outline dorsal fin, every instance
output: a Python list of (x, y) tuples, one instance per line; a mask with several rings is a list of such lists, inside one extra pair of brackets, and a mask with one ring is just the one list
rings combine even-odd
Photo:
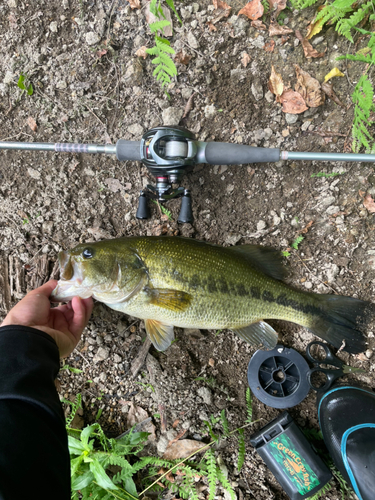
[(235, 246), (227, 248), (229, 250), (240, 255), (247, 260), (248, 263), (255, 269), (277, 280), (282, 280), (286, 277), (287, 273), (282, 261), (282, 255), (280, 251), (269, 247), (265, 247), (257, 245), (245, 244), (246, 245)]

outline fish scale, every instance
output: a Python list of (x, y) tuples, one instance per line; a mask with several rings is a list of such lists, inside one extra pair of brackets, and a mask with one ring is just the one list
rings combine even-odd
[(247, 245), (223, 247), (188, 238), (168, 237), (131, 237), (80, 244), (73, 249), (60, 255), (61, 278), (53, 294), (56, 300), (68, 299), (75, 295), (83, 297), (91, 296), (116, 310), (145, 320), (146, 330), (154, 344), (160, 350), (164, 350), (173, 340), (173, 327), (209, 329), (232, 329), (244, 340), (258, 346), (273, 348), (277, 341), (277, 333), (263, 319), (279, 319), (293, 322), (310, 329), (313, 333), (329, 341), (338, 348), (345, 339), (345, 348), (350, 352), (360, 352), (364, 349), (363, 327), (373, 317), (374, 305), (360, 300), (348, 297), (315, 294), (294, 289), (282, 281), (284, 274), (280, 252), (266, 247)]

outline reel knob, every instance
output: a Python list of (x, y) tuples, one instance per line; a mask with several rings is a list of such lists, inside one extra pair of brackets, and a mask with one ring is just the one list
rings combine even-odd
[(189, 223), (193, 222), (192, 203), (190, 192), (189, 190), (185, 190), (181, 200), (181, 207), (178, 219), (179, 224), (180, 223)]
[(141, 190), (140, 195), (138, 202), (138, 208), (136, 214), (136, 218), (139, 219), (148, 219), (150, 216), (150, 211), (148, 206), (146, 194), (142, 191)]

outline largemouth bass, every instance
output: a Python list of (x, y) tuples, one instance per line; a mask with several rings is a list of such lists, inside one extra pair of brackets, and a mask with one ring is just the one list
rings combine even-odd
[(206, 329), (230, 329), (250, 344), (267, 349), (276, 347), (278, 334), (264, 319), (279, 319), (297, 323), (339, 348), (344, 343), (346, 352), (361, 353), (365, 347), (363, 328), (374, 313), (374, 305), (354, 298), (332, 295), (322, 295), (296, 290), (282, 282), (285, 273), (280, 252), (269, 248), (251, 245), (223, 247), (187, 238), (171, 237), (129, 237), (98, 242), (81, 244), (69, 251), (59, 253), (60, 279), (52, 295), (54, 301), (68, 301), (74, 296), (85, 298), (92, 297), (113, 309), (144, 320), (147, 333), (154, 346), (161, 351), (167, 349), (174, 338), (174, 327)]

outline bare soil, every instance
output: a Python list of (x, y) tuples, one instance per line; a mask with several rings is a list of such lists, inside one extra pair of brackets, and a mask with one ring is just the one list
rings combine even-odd
[[(152, 46), (152, 37), (145, 19), (145, 8), (132, 10), (126, 0), (64, 0), (60, 2), (8, 0), (0, 4), (0, 38), (3, 52), (0, 62), (0, 141), (114, 143), (119, 139), (138, 140), (146, 130), (165, 123), (169, 107), (179, 123), (195, 133), (198, 140), (231, 142), (266, 147), (279, 147), (284, 151), (350, 152), (352, 115), (351, 94), (363, 68), (360, 64), (335, 60), (340, 54), (353, 53), (355, 47), (336, 34), (332, 26), (322, 32), (315, 48), (325, 56), (307, 60), (293, 32), (283, 45), (276, 35), (273, 53), (263, 49), (271, 39), (266, 31), (257, 31), (244, 16), (235, 16), (246, 2), (231, 2), (231, 15), (217, 22), (213, 32), (206, 23), (217, 18), (209, 0), (192, 3), (175, 1), (183, 21), (182, 27), (174, 20), (173, 48), (192, 57), (187, 65), (178, 64), (178, 76), (168, 88), (170, 100), (153, 79), (150, 58), (140, 59), (134, 54), (141, 46)], [(177, 224), (180, 200), (166, 203), (173, 219), (164, 218), (154, 203), (150, 220), (140, 221), (135, 218), (139, 191), (153, 180), (145, 167), (136, 162), (119, 163), (114, 156), (2, 150), (0, 154), (0, 291), (2, 315), (30, 289), (57, 275), (57, 253), (80, 242), (132, 235), (183, 235), (223, 245), (250, 243), (272, 246), (291, 253), (285, 260), (291, 272), (289, 282), (299, 288), (321, 293), (336, 293), (373, 301), (375, 286), (374, 215), (363, 206), (365, 194), (375, 195), (375, 177), (372, 163), (296, 161), (236, 166), (197, 165), (181, 181), (192, 192), (194, 224)], [(113, 436), (126, 430), (130, 402), (142, 407), (151, 416), (164, 411), (168, 422), (163, 434), (159, 418), (153, 417), (157, 436), (152, 453), (162, 453), (164, 445), (183, 429), (187, 429), (186, 438), (207, 439), (203, 421), (225, 409), (232, 429), (243, 424), (246, 418), (247, 365), (255, 351), (230, 332), (178, 331), (177, 340), (164, 354), (149, 350), (161, 367), (156, 378), (144, 363), (134, 379), (130, 369), (146, 338), (143, 322), (109, 310), (99, 303), (76, 351), (63, 363), (83, 371), (77, 374), (65, 369), (60, 372), (58, 385), (60, 396), (73, 399), (78, 392), (83, 395), (85, 423), (93, 422), (101, 409), (99, 423)], [(239, 499), (284, 499), (288, 498), (248, 441), (251, 433), (281, 413), (253, 399), (254, 419), (260, 420), (252, 430), (246, 429), (246, 461), (240, 473), (236, 470), (238, 452), (236, 440), (230, 440), (219, 450)], [(320, 81), (336, 65), (346, 76), (334, 79), (334, 88), (345, 109), (330, 100), (299, 115), (286, 116), (266, 88), (272, 65), (294, 88), (296, 63)], [(358, 381), (374, 389), (374, 334), (369, 330), (367, 354), (352, 356), (340, 352), (340, 357), (349, 364), (363, 368), (367, 374), (348, 377), (347, 382)], [(282, 343), (303, 353), (312, 335), (294, 324), (273, 321)], [(304, 401), (289, 411), (301, 427), (318, 428), (315, 393), (311, 392)], [(286, 10), (285, 25), (303, 32), (315, 14), (312, 8), (301, 12)], [(31, 97), (16, 85), (23, 73), (35, 90)], [(195, 91), (194, 106), (186, 118), (180, 120), (189, 97)], [(330, 500), (342, 498), (337, 483), (324, 497)], [(290, 246), (298, 235), (305, 237), (296, 250)], [(245, 52), (251, 57), (247, 68), (240, 62)], [(27, 118), (35, 119), (38, 129), (32, 132)], [(311, 177), (319, 173), (341, 173), (333, 177)], [(365, 42), (358, 39), (357, 51)], [(219, 489), (217, 498), (226, 498)]]

